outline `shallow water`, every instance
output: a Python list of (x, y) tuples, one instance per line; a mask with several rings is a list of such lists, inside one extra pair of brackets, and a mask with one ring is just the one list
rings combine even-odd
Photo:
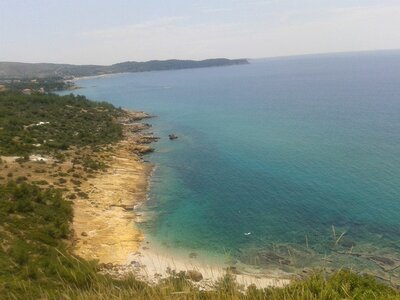
[[(254, 265), (291, 271), (304, 267), (321, 266), (333, 267), (346, 266), (399, 276), (400, 267), (392, 271), (400, 262), (400, 52), (372, 53), (298, 57), (251, 61), (250, 65), (226, 67), (113, 75), (108, 77), (81, 80), (76, 83), (84, 88), (76, 91), (93, 99), (109, 101), (115, 105), (145, 111), (158, 116), (151, 120), (154, 132), (162, 138), (155, 146), (157, 151), (146, 158), (157, 165), (147, 208), (157, 216), (143, 227), (148, 236), (167, 246), (224, 254), (228, 253), (231, 259)], [(166, 136), (173, 132), (180, 137), (172, 142)]]

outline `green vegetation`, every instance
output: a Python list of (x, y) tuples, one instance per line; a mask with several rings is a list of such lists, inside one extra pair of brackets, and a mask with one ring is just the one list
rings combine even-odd
[(69, 223), (72, 219), (72, 208), (70, 204), (62, 199), (61, 192), (53, 189), (43, 190), (36, 186), (23, 183), (19, 185), (11, 182), (6, 185), (0, 185), (0, 294), (4, 295), (8, 289), (17, 294), (24, 292), (19, 289), (26, 284), (29, 285), (35, 282), (45, 287), (55, 286), (49, 278), (56, 277), (60, 270), (61, 265), (57, 265), (63, 260), (62, 253), (66, 251), (65, 243), (62, 241), (70, 235)]
[[(95, 102), (87, 100), (84, 96), (76, 96), (72, 95), (60, 96), (51, 94), (47, 95), (26, 95), (10, 92), (2, 92), (0, 96), (0, 155), (25, 155), (33, 153), (53, 153), (59, 150), (67, 150), (71, 145), (82, 146), (93, 146), (114, 143), (122, 138), (122, 127), (113, 120), (117, 117), (123, 115), (123, 111), (114, 107), (110, 104), (102, 102)], [(101, 164), (96, 166), (90, 161), (88, 167), (102, 168)]]
[(119, 63), (108, 66), (96, 65), (76, 65), (60, 64), (38, 63), (34, 64), (30, 63), (0, 62), (0, 78), (21, 78), (50, 78), (56, 75), (60, 77), (80, 76), (89, 76), (107, 74), (126, 72), (138, 72), (162, 70), (169, 70), (206, 67), (219, 66), (225, 66), (241, 64), (246, 64), (249, 62), (245, 59), (235, 59), (233, 60), (220, 58), (222, 59), (209, 59), (200, 61), (186, 60), (173, 60), (138, 62), (132, 61)]
[(15, 92), (19, 92), (25, 89), (30, 89), (34, 93), (39, 93), (65, 90), (69, 89), (73, 87), (73, 83), (64, 81), (63, 77), (47, 77), (45, 78), (38, 78), (32, 79), (20, 78), (22, 79), (13, 78), (5, 80), (0, 80), (0, 84), (4, 85), (7, 90)]

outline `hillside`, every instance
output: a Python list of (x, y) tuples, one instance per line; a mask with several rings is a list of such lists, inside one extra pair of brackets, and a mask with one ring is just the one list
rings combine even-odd
[(17, 78), (34, 78), (57, 77), (67, 77), (72, 76), (76, 77), (91, 76), (127, 72), (139, 72), (165, 70), (172, 70), (194, 68), (198, 68), (218, 66), (225, 66), (241, 64), (248, 64), (247, 59), (238, 59), (232, 60), (221, 58), (216, 59), (210, 59), (198, 61), (190, 60), (166, 60), (162, 61), (158, 60), (154, 60), (145, 62), (139, 62), (131, 61), (119, 63), (107, 66), (97, 65), (79, 65), (63, 64), (41, 63), (0, 62), (0, 79)]

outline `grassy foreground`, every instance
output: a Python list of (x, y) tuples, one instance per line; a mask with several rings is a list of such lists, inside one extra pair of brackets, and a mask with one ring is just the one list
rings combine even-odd
[(257, 289), (253, 287), (244, 288), (236, 284), (233, 275), (228, 274), (217, 283), (214, 291), (199, 291), (188, 279), (178, 275), (162, 280), (158, 286), (150, 287), (132, 276), (123, 280), (116, 280), (108, 276), (99, 274), (97, 262), (88, 262), (71, 255), (67, 240), (70, 234), (69, 225), (73, 214), (71, 203), (63, 199), (60, 191), (53, 189), (44, 189), (24, 183), (18, 184), (11, 182), (0, 187), (0, 295), (6, 299), (135, 299), (400, 299), (400, 294), (392, 288), (379, 283), (372, 277), (362, 276), (343, 270), (329, 276), (321, 272), (317, 272), (305, 280), (298, 280), (284, 288)]
[[(372, 277), (357, 275), (344, 269), (330, 276), (319, 270), (306, 279), (295, 280), (288, 286), (284, 288), (257, 289), (253, 287), (241, 287), (235, 282), (234, 275), (228, 274), (217, 282), (213, 291), (200, 291), (190, 281), (180, 274), (161, 280), (157, 286), (150, 286), (135, 279), (134, 275), (122, 280), (117, 280), (107, 275), (99, 274), (99, 266), (96, 262), (83, 260), (72, 254), (70, 223), (73, 217), (72, 201), (65, 198), (66, 193), (62, 189), (49, 186), (45, 188), (29, 182), (28, 178), (15, 182), (11, 177), (1, 179), (0, 190), (0, 299), (400, 299), (399, 292), (386, 285), (379, 283)], [(28, 155), (34, 153), (57, 156), (70, 147), (95, 147), (115, 142), (121, 138), (121, 127), (112, 120), (123, 113), (109, 104), (92, 102), (82, 97), (46, 95), (23, 96), (18, 94), (5, 93), (0, 95), (0, 155)], [(6, 163), (0, 160), (0, 167), (7, 172)], [(35, 125), (40, 122), (49, 122), (49, 124)], [(21, 168), (26, 164), (22, 161)]]

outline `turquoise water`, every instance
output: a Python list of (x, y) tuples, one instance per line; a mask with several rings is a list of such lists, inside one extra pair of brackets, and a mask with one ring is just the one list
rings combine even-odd
[[(154, 132), (162, 138), (155, 146), (156, 152), (146, 158), (157, 166), (152, 182), (150, 199), (145, 208), (156, 213), (156, 218), (142, 226), (146, 233), (166, 246), (208, 251), (212, 253), (229, 253), (231, 259), (252, 265), (289, 271), (322, 264), (329, 267), (346, 266), (399, 276), (400, 268), (394, 269), (400, 261), (400, 52), (372, 53), (298, 57), (251, 61), (250, 65), (214, 68), (112, 75), (114, 76), (81, 80), (77, 84), (85, 88), (77, 91), (93, 99), (109, 101), (116, 105), (145, 111), (158, 116), (151, 120)], [(180, 136), (177, 141), (169, 141), (167, 137), (170, 132)]]

